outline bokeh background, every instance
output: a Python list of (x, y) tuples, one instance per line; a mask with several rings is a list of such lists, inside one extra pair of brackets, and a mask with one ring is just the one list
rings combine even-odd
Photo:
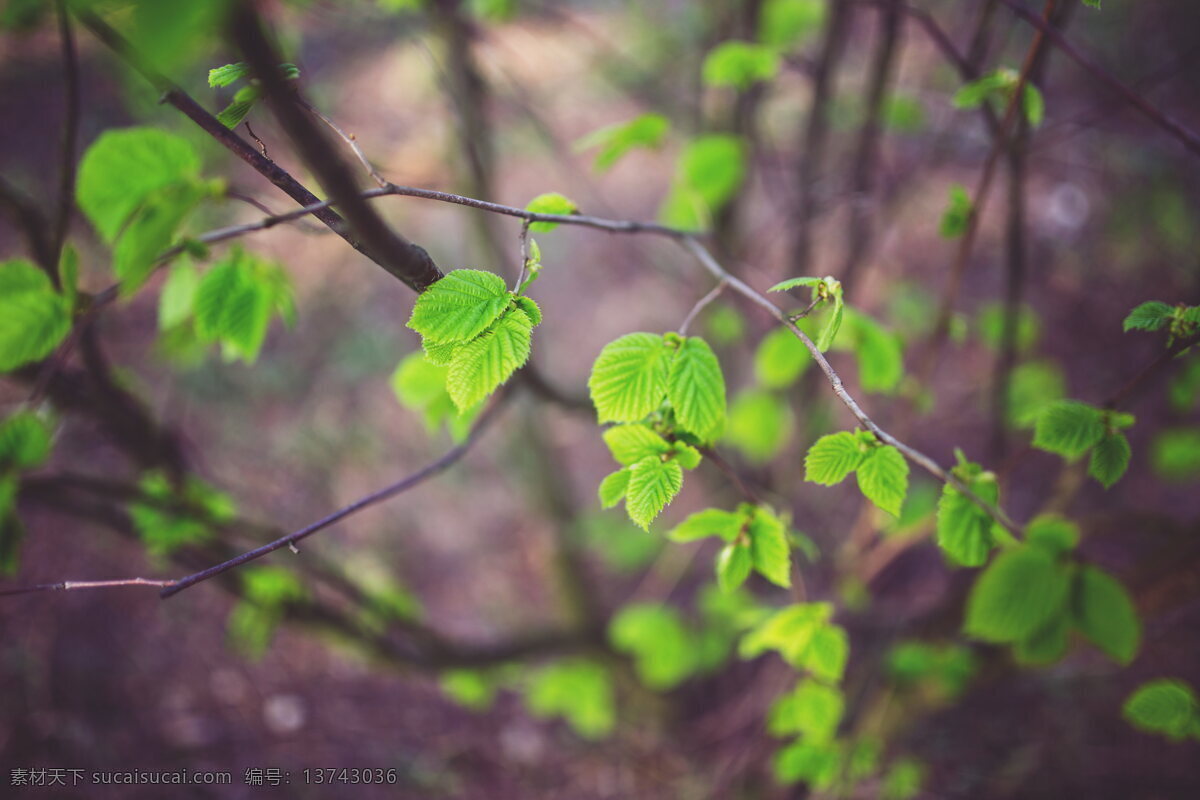
[[(0, 603), (0, 767), (231, 770), (231, 787), (28, 789), (16, 796), (108, 797), (757, 798), (805, 796), (773, 780), (766, 710), (794, 678), (778, 658), (736, 659), (667, 693), (648, 692), (604, 645), (602, 621), (630, 601), (666, 602), (689, 616), (710, 578), (714, 545), (668, 545), (661, 533), (692, 511), (741, 499), (723, 472), (704, 464), (649, 535), (596, 504), (595, 487), (612, 466), (590, 413), (517, 389), (498, 421), (450, 472), (267, 560), (295, 571), (312, 601), (345, 612), (347, 584), (370, 587), (447, 638), (487, 649), (531, 634), (563, 639), (508, 662), (518, 680), (566, 651), (594, 653), (616, 676), (616, 729), (597, 741), (529, 713), (518, 692), (501, 689), (486, 710), (467, 709), (444, 691), (445, 670), (407, 663), (402, 647), (364, 652), (363, 641), (304, 607), (289, 611), (259, 640), (236, 627), (239, 581), (213, 582), (162, 602), (148, 589), (24, 595)], [(522, 206), (540, 192), (561, 191), (592, 215), (648, 220), (657, 217), (685, 141), (703, 131), (736, 131), (754, 142), (747, 180), (718, 223), (723, 263), (759, 289), (791, 275), (799, 202), (812, 205), (808, 275), (842, 274), (858, 207), (872, 222), (848, 300), (902, 337), (910, 377), (921, 363), (956, 244), (938, 233), (951, 184), (973, 187), (992, 142), (978, 114), (952, 106), (961, 80), (914, 17), (904, 17), (869, 193), (854, 184), (861, 128), (884, 4), (851, 2), (821, 160), (797, 181), (829, 4), (815, 2), (776, 79), (747, 93), (703, 85), (704, 54), (724, 40), (754, 38), (763, 2), (314, 2), (262, 4), (314, 105), (348, 131), (388, 180)], [(697, 323), (718, 347), (740, 424), (717, 449), (823, 551), (801, 567), (809, 598), (834, 600), (853, 643), (847, 695), (888, 697), (858, 709), (892, 753), (924, 764), (923, 797), (1186, 798), (1200, 793), (1200, 745), (1141, 734), (1120, 717), (1121, 703), (1141, 681), (1166, 676), (1200, 683), (1200, 502), (1194, 369), (1171, 364), (1131, 400), (1133, 465), (1111, 492), (1029, 444), (1029, 430), (997, 422), (991, 403), (1010, 244), (1008, 173), (1001, 167), (933, 380), (863, 397), (874, 419), (947, 464), (958, 446), (1000, 475), (1005, 507), (1020, 520), (1049, 505), (1079, 521), (1086, 535), (1082, 553), (1127, 584), (1145, 621), (1142, 653), (1125, 668), (1080, 645), (1055, 666), (1031, 670), (957, 635), (970, 572), (950, 569), (928, 536), (935, 487), (917, 478), (909, 527), (898, 530), (864, 508), (858, 491), (802, 483), (802, 454), (819, 434), (851, 426), (851, 417), (812, 373), (781, 389), (764, 388), (754, 355), (771, 322), (728, 295)], [(454, 443), (396, 400), (389, 378), (420, 341), (405, 326), (414, 295), (341, 241), (310, 226), (282, 226), (247, 237), (244, 246), (287, 267), (300, 311), (293, 329), (274, 324), (260, 360), (251, 367), (210, 354), (182, 362), (158, 341), (156, 288), (105, 311), (99, 328), (119, 380), (179, 435), (192, 470), (235, 500), (239, 516), (288, 531), (431, 462)], [(1058, 393), (1098, 404), (1159, 355), (1161, 338), (1121, 332), (1121, 318), (1140, 301), (1200, 302), (1199, 160), (1053, 47), (1040, 70), (1047, 119), (1025, 141), (1022, 319), (1015, 364), (1026, 365), (1033, 401)], [(564, 228), (538, 236), (546, 268), (532, 291), (546, 315), (533, 344), (536, 368), (564, 397), (585, 400), (589, 366), (604, 343), (633, 330), (674, 330), (711, 282), (671, 241)], [(1104, 68), (1193, 130), (1200, 128), (1200, 11), (1191, 2), (1105, 2), (1101, 11), (1062, 0), (1057, 24)], [(63, 114), (63, 69), (53, 14), (37, 3), (7, 2), (0, 46), (0, 172), (42, 207), (53, 208)], [(269, 537), (263, 528), (234, 527), (173, 559), (149, 554), (134, 532), (88, 503), (43, 496), (22, 499), (26, 535), (14, 584), (182, 573)], [(109, 128), (148, 124), (188, 137), (204, 155), (204, 173), (276, 212), (291, 202), (194, 128), (86, 30), (76, 28), (82, 80), (81, 146)], [(472, 267), (516, 275), (519, 222), (428, 200), (385, 198), (374, 205), (444, 269)], [(980, 68), (1019, 67), (1032, 31), (999, 2), (915, 1)], [(140, 473), (89, 418), (62, 413), (47, 474), (77, 473), (136, 482)], [(672, 123), (659, 149), (637, 149), (603, 173), (578, 140), (599, 128), (653, 110)], [(157, 54), (169, 76), (214, 112), (230, 95), (207, 87), (206, 70), (237, 58), (221, 41), (202, 37)], [(963, 671), (905, 683), (887, 654), (914, 638), (951, 648)], [(399, 783), (388, 788), (300, 786), (304, 767), (396, 768)], [(107, 252), (79, 215), (71, 225), (87, 290), (111, 283)], [(315, 186), (265, 109), (249, 119), (273, 159)], [(263, 216), (253, 205), (231, 198), (207, 205), (189, 225), (194, 232)], [(246, 768), (290, 770), (290, 787), (244, 787)], [(0, 254), (23, 255), (21, 228), (0, 214)], [(29, 384), (1, 380), (0, 404), (20, 407)], [(781, 606), (788, 593), (752, 581), (759, 602)], [(852, 355), (832, 357), (857, 393)], [(850, 796), (880, 797), (879, 780), (865, 780)], [(107, 4), (114, 26), (128, 24), (128, 8)]]

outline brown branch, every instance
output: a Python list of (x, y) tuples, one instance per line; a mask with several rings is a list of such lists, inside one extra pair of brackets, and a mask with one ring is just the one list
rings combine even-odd
[(18, 228), (25, 234), (31, 256), (35, 262), (52, 280), (56, 280), (57, 272), (49, 224), (42, 212), (32, 200), (0, 174), (0, 208), (7, 208), (12, 216)]
[(1162, 129), (1178, 140), (1188, 151), (1200, 156), (1200, 135), (1188, 129), (1120, 81), (1090, 56), (1080, 50), (1051, 26), (1044, 17), (1039, 17), (1016, 0), (999, 0), (1019, 17), (1032, 26), (1053, 45)]

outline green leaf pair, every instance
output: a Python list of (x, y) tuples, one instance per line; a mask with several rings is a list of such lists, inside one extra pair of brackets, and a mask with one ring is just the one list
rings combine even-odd
[(726, 414), (725, 382), (718, 360), (706, 342), (698, 337), (684, 338), (671, 332), (663, 336), (646, 333), (632, 333), (621, 337), (605, 346), (594, 363), (588, 384), (599, 422), (637, 422), (664, 410), (664, 403), (668, 406), (672, 428), (691, 435), (701, 442), (709, 442), (720, 433)]
[(878, 507), (898, 518), (908, 490), (909, 465), (895, 447), (881, 444), (872, 432), (859, 430), (853, 433), (843, 432), (826, 435), (817, 440), (808, 451), (805, 458), (805, 479), (826, 486), (838, 484), (852, 472), (856, 473), (859, 487), (863, 494)]
[(717, 509), (707, 509), (691, 515), (667, 534), (669, 538), (678, 542), (687, 542), (716, 535), (726, 542), (716, 559), (717, 584), (724, 593), (732, 593), (747, 579), (751, 571), (755, 570), (772, 583), (786, 588), (791, 586), (791, 556), (786, 523), (766, 507), (742, 503), (734, 513)]
[(645, 530), (679, 491), (682, 485), (684, 469), (694, 469), (702, 459), (698, 450), (682, 441), (669, 442), (647, 426), (638, 424), (626, 424), (610, 428), (602, 434), (614, 457), (624, 467), (604, 478), (599, 488), (599, 497), (603, 508), (611, 508), (624, 498), (627, 513), (634, 522)]
[(1131, 456), (1131, 449), (1127, 439), (1120, 429), (1132, 426), (1136, 420), (1130, 414), (1097, 408), (1077, 401), (1061, 400), (1044, 407), (1037, 417), (1033, 446), (1057, 454), (1069, 461), (1075, 461), (1090, 450), (1088, 473), (1107, 489), (1120, 479), (1127, 469)]
[(593, 169), (602, 172), (608, 170), (630, 151), (636, 148), (660, 148), (670, 128), (670, 122), (664, 115), (649, 112), (624, 123), (618, 123), (604, 127), (578, 140), (574, 146), (576, 150), (600, 149), (593, 163)]
[(789, 665), (827, 683), (841, 682), (849, 654), (849, 640), (844, 629), (830, 622), (834, 608), (828, 603), (791, 604), (775, 613), (744, 635), (739, 645), (739, 655), (744, 659), (750, 659), (769, 651), (778, 652)]
[[(1011, 69), (1003, 68), (992, 72), (973, 82), (966, 84), (953, 97), (952, 104), (955, 109), (975, 109), (991, 98), (996, 97), (1007, 103), (1020, 80), (1018, 73)], [(1039, 127), (1045, 117), (1045, 107), (1043, 95), (1032, 83), (1026, 82), (1021, 100), (1023, 111), (1029, 124), (1034, 127)]]
[(643, 685), (654, 690), (668, 690), (678, 685), (696, 672), (700, 665), (697, 659), (699, 654), (695, 635), (686, 625), (678, 612), (665, 605), (648, 603), (625, 606), (609, 623), (608, 636), (614, 648), (633, 657), (635, 671)]
[[(226, 108), (217, 114), (217, 119), (226, 127), (230, 129), (236, 128), (245, 118), (261, 97), (261, 88), (254, 80), (250, 85), (240, 88)], [(209, 70), (208, 81), (211, 88), (225, 87), (244, 79), (250, 79), (250, 66), (243, 62), (236, 62)], [(286, 63), (279, 65), (287, 81), (299, 79), (300, 71), (294, 64)]]
[(1027, 528), (1027, 543), (1004, 552), (980, 575), (967, 602), (965, 632), (988, 642), (1013, 644), (1018, 662), (1041, 665), (1058, 660), (1066, 651), (1070, 629), (1075, 628), (1117, 663), (1128, 664), (1136, 654), (1140, 643), (1140, 623), (1131, 600), (1121, 584), (1097, 567), (1073, 564), (1069, 559), (1079, 539), (1077, 528), (1067, 520), (1049, 514), (1033, 520)]
[(493, 392), (527, 361), (530, 355), (532, 330), (541, 320), (541, 311), (532, 299), (509, 292), (502, 278), (490, 272), (468, 269), (451, 271), (419, 296), (407, 326), (421, 334), (426, 356), (431, 363), (447, 367), (446, 388), (454, 404), (461, 413), (470, 410)]
[(1185, 339), (1200, 333), (1200, 306), (1186, 306), (1182, 304), (1172, 306), (1160, 301), (1149, 301), (1134, 308), (1125, 319), (1123, 323), (1123, 330), (1127, 332), (1132, 330), (1155, 331), (1167, 328), (1169, 334), (1167, 343), (1168, 347), (1178, 339)]
[(729, 87), (743, 91), (758, 83), (768, 81), (775, 77), (780, 68), (781, 59), (777, 50), (770, 46), (734, 40), (720, 43), (708, 53), (702, 66), (702, 76), (704, 84), (714, 87)]
[(597, 662), (584, 659), (569, 659), (552, 664), (531, 675), (524, 689), (524, 698), (526, 706), (532, 714), (538, 717), (562, 716), (577, 734), (586, 739), (598, 739), (607, 736), (615, 725), (615, 714), (612, 681), (606, 668)]

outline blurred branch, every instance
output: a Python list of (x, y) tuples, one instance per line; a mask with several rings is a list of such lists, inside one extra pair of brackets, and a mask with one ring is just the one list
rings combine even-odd
[(1165, 131), (1181, 142), (1186, 149), (1196, 155), (1200, 155), (1200, 136), (1187, 128), (1159, 109), (1138, 93), (1120, 81), (1091, 57), (1080, 50), (1051, 26), (1044, 17), (1039, 17), (1016, 0), (999, 0), (1071, 59)]
[(0, 208), (7, 208), (17, 226), (25, 235), (33, 261), (50, 276), (52, 280), (57, 280), (56, 261), (54, 257), (49, 224), (42, 212), (30, 198), (0, 174)]
[(61, 144), (59, 200), (52, 238), (52, 252), (55, 258), (52, 279), (57, 288), (61, 283), (58, 273), (58, 261), (65, 243), (75, 199), (75, 186), (77, 171), (76, 149), (78, 145), (81, 98), (78, 57), (69, 15), (66, 8), (66, 0), (56, 0), (56, 5), (63, 62), (66, 105)]

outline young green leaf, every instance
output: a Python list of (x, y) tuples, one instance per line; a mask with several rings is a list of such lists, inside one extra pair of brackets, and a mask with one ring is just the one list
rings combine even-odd
[(1094, 567), (1087, 566), (1080, 569), (1072, 599), (1072, 608), (1075, 624), (1087, 638), (1114, 660), (1124, 665), (1131, 662), (1138, 650), (1140, 639), (1140, 623), (1131, 599), (1123, 586), (1109, 575)]
[(432, 364), (440, 366), (448, 366), (453, 361), (463, 342), (433, 343), (426, 339), (422, 341), (422, 347), (428, 361)]
[[(529, 202), (525, 210), (532, 213), (552, 215), (567, 216), (578, 214), (579, 210), (576, 204), (568, 198), (561, 194), (552, 192), (539, 195)], [(549, 232), (559, 226), (558, 222), (534, 222), (529, 225), (530, 232), (537, 233)]]
[(1027, 84), (1024, 89), (1022, 100), (1022, 109), (1031, 127), (1038, 128), (1044, 120), (1045, 114), (1045, 101), (1041, 92), (1035, 85)]
[(1134, 726), (1142, 730), (1161, 734), (1173, 740), (1179, 740), (1191, 733), (1195, 736), (1196, 724), (1200, 709), (1195, 692), (1183, 680), (1159, 679), (1141, 685), (1125, 702), (1122, 715)]
[(637, 604), (624, 607), (609, 624), (609, 638), (615, 649), (633, 656), (635, 670), (641, 682), (649, 688), (663, 690), (672, 688), (694, 673), (696, 667), (694, 638), (686, 627), (679, 613), (667, 606), (655, 604)]
[(1108, 489), (1120, 479), (1128, 468), (1131, 456), (1131, 448), (1125, 435), (1116, 431), (1105, 434), (1092, 450), (1087, 473)]
[(866, 455), (857, 438), (851, 433), (845, 431), (822, 436), (810, 447), (805, 458), (805, 480), (828, 486), (835, 485), (843, 480), (862, 463)]
[(688, 542), (711, 536), (718, 536), (727, 542), (733, 542), (746, 523), (745, 517), (741, 514), (717, 509), (707, 509), (691, 515), (668, 532), (667, 537), (676, 542)]
[(429, 287), (418, 298), (407, 326), (420, 334), (425, 339), (434, 343), (464, 342), (473, 339), (491, 326), (511, 303), (512, 297), (501, 277), (489, 272), (470, 269), (453, 270)]
[(165, 331), (183, 323), (192, 316), (196, 294), (200, 281), (199, 272), (190, 260), (181, 258), (171, 268), (160, 294), (158, 310), (158, 323), (160, 331)]
[(750, 541), (750, 549), (754, 568), (769, 581), (786, 589), (791, 586), (791, 560), (785, 525), (779, 519), (764, 509), (755, 509), (747, 530)]
[(986, 641), (1000, 643), (1015, 642), (1029, 637), (1056, 615), (1061, 613), (1068, 596), (1070, 585), (1068, 570), (1040, 548), (1023, 547), (1003, 553), (977, 580), (968, 599), (965, 626), (966, 634)]
[(195, 299), (196, 331), (203, 341), (220, 342), (230, 354), (238, 356), (247, 363), (253, 363), (257, 358), (265, 338), (273, 308), (273, 291), (262, 279), (260, 264), (240, 250), (234, 249), (230, 255), (205, 275), (196, 291)]
[(948, 202), (940, 221), (939, 232), (943, 238), (950, 239), (959, 237), (966, 231), (972, 210), (972, 202), (965, 186), (956, 183), (951, 185), (949, 192)]
[(1076, 460), (1090, 448), (1097, 444), (1105, 434), (1104, 426), (1098, 409), (1080, 402), (1065, 400), (1048, 405), (1039, 416), (1036, 424), (1033, 445), (1040, 449), (1059, 454), (1069, 461)]
[(864, 392), (891, 393), (897, 388), (903, 376), (903, 353), (899, 337), (881, 326), (867, 315), (845, 308), (845, 318), (849, 342), (854, 352), (859, 372), (859, 380)]
[(598, 171), (604, 171), (610, 168), (628, 152), (637, 147), (658, 148), (665, 138), (670, 126), (669, 121), (664, 115), (649, 112), (624, 123), (618, 123), (604, 127), (582, 138), (575, 143), (575, 150), (585, 150), (598, 147), (600, 149), (592, 166)]
[(825, 16), (826, 6), (822, 0), (767, 0), (763, 3), (759, 16), (758, 38), (763, 44), (785, 49), (795, 44), (805, 35), (817, 30)]
[(113, 269), (120, 281), (122, 296), (129, 296), (141, 286), (157, 266), (159, 258), (174, 241), (178, 228), (205, 195), (205, 188), (197, 183), (181, 184), (164, 187), (150, 194), (134, 214), (121, 233), (114, 248)]
[(774, 285), (767, 290), (769, 292), (781, 292), (790, 290), (801, 286), (813, 288), (822, 283), (822, 279), (814, 277), (797, 277), (782, 281)]
[(1059, 613), (1052, 617), (1031, 634), (1014, 643), (1013, 654), (1018, 663), (1029, 666), (1039, 666), (1052, 664), (1060, 660), (1067, 651), (1070, 626), (1067, 615)]
[(623, 468), (606, 476), (599, 486), (598, 493), (602, 508), (606, 509), (611, 508), (623, 499), (626, 495), (631, 474), (631, 469)]
[(66, 298), (55, 292), (47, 274), (26, 260), (10, 260), (0, 264), (0, 371), (6, 372), (49, 355), (67, 335), (71, 327), (70, 310)]
[(767, 388), (782, 389), (791, 385), (802, 375), (812, 362), (811, 354), (800, 340), (787, 327), (778, 327), (766, 335), (757, 348), (754, 361), (755, 375), (759, 383)]
[(594, 363), (588, 384), (591, 396), (598, 413), (598, 422), (637, 422), (659, 408), (667, 392), (670, 357), (674, 354), (666, 345), (662, 336), (645, 333), (632, 333), (621, 337), (605, 346)]
[(521, 309), (514, 309), (499, 318), (492, 326), (457, 350), (449, 366), (447, 377), (447, 390), (458, 409), (463, 412), (473, 407), (493, 392), (529, 359), (533, 322)]
[(543, 317), (539, 305), (532, 299), (525, 296), (520, 296), (515, 299), (517, 307), (526, 313), (533, 325), (535, 327), (541, 324)]
[(823, 685), (813, 680), (802, 680), (791, 693), (780, 698), (772, 707), (769, 713), (767, 724), (769, 733), (779, 736), (799, 734), (807, 741), (824, 742), (833, 739), (844, 712), (844, 697), (838, 689)]
[(815, 343), (818, 349), (824, 352), (831, 347), (841, 327), (845, 311), (842, 288), (839, 282), (831, 292), (833, 303), (833, 308)]
[(630, 467), (631, 473), (625, 500), (627, 512), (632, 520), (644, 529), (648, 529), (650, 523), (678, 493), (682, 485), (683, 473), (681, 465), (675, 460), (663, 461), (658, 457), (647, 457)]
[(842, 680), (849, 655), (849, 640), (845, 630), (837, 625), (827, 625), (815, 631), (807, 647), (803, 652), (799, 665), (814, 676), (830, 683), (836, 683)]
[(1123, 322), (1123, 331), (1127, 332), (1132, 330), (1153, 331), (1159, 330), (1168, 323), (1173, 313), (1174, 309), (1166, 303), (1158, 301), (1148, 301), (1134, 308), (1127, 316)]
[(725, 439), (744, 453), (749, 460), (759, 463), (768, 461), (788, 443), (794, 426), (794, 416), (788, 404), (775, 394), (761, 390), (751, 390), (739, 394), (731, 404), (725, 435)]
[(609, 735), (615, 724), (615, 716), (612, 683), (608, 672), (601, 664), (581, 659), (574, 659), (553, 664), (535, 673), (525, 689), (525, 703), (531, 713), (539, 717), (562, 716), (578, 735), (586, 739), (599, 739)]
[(711, 440), (720, 430), (724, 422), (726, 410), (725, 383), (718, 360), (706, 342), (698, 337), (689, 337), (681, 342), (670, 366), (667, 384), (667, 397), (673, 407), (677, 423), (686, 431), (691, 433), (703, 441)]
[(228, 86), (240, 80), (249, 76), (250, 72), (249, 66), (243, 62), (235, 62), (211, 69), (208, 74), (208, 85), (213, 88)]
[(897, 449), (890, 445), (871, 448), (857, 467), (856, 472), (859, 487), (863, 494), (878, 507), (898, 518), (908, 490), (909, 465)]
[(198, 178), (200, 161), (192, 145), (182, 138), (156, 128), (147, 127), (105, 131), (87, 150), (80, 161), (77, 190), (79, 206), (106, 242), (111, 244), (135, 210), (142, 206), (151, 195), (169, 186), (194, 183)]
[(1042, 514), (1030, 521), (1026, 527), (1026, 539), (1029, 544), (1043, 549), (1054, 556), (1073, 551), (1078, 545), (1080, 538), (1078, 525), (1065, 518), (1054, 514)]
[[(983, 565), (994, 544), (992, 519), (984, 510), (950, 484), (945, 484), (939, 501), (936, 522), (938, 544), (952, 562), (961, 566), (973, 567)], [(986, 479), (975, 478), (968, 487), (984, 500), (995, 503), (998, 492), (994, 478)]]
[(257, 86), (252, 85), (243, 87), (236, 93), (230, 103), (216, 115), (219, 122), (227, 128), (231, 130), (241, 124), (255, 106), (261, 95), (261, 89)]
[(603, 438), (615, 460), (624, 466), (629, 466), (649, 456), (658, 456), (672, 451), (671, 445), (645, 425), (625, 424), (609, 428), (603, 434)]
[(720, 590), (726, 593), (732, 593), (744, 583), (752, 570), (753, 564), (750, 548), (743, 544), (730, 543), (725, 545), (719, 553), (716, 562), (716, 570), (717, 582)]
[(744, 91), (756, 83), (771, 80), (778, 72), (781, 63), (778, 53), (773, 47), (732, 40), (721, 43), (708, 53), (702, 66), (702, 77), (706, 85), (716, 87), (730, 87)]
[(706, 227), (714, 214), (720, 210), (740, 187), (746, 175), (746, 146), (740, 138), (725, 134), (711, 134), (696, 138), (685, 147), (679, 158), (674, 184), (660, 211), (660, 216), (668, 224), (687, 229), (698, 229)]
[[(52, 431), (42, 418), (32, 412), (19, 412), (0, 422), (0, 472), (32, 469), (42, 465), (50, 455)], [(0, 518), (7, 510), (5, 503), (0, 503)]]

